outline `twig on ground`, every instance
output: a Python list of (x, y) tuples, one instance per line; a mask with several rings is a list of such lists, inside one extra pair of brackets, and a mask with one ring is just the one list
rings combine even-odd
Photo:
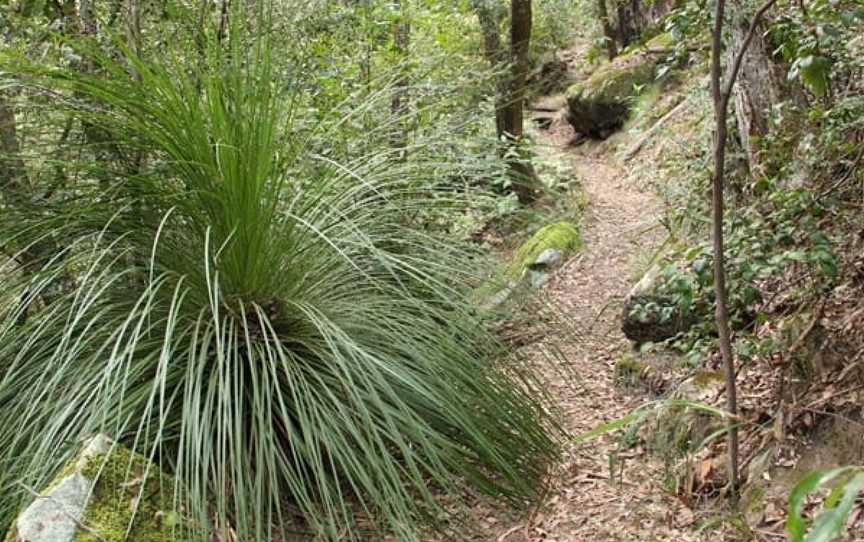
[(517, 525), (511, 528), (497, 538), (497, 542), (504, 542), (508, 537), (524, 527), (520, 524)]

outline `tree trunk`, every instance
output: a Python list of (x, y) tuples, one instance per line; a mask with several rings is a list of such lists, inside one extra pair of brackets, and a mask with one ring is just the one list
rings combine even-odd
[[(393, 136), (392, 142), (395, 149), (404, 149), (407, 145), (407, 134), (405, 133), (404, 118), (408, 110), (408, 93), (409, 81), (407, 75), (404, 71), (408, 68), (403, 65), (398, 68), (404, 72), (394, 85), (391, 101), (391, 112), (397, 124), (397, 131)], [(393, 27), (393, 38), (394, 48), (401, 61), (407, 58), (410, 45), (410, 23), (408, 19), (406, 7), (402, 0), (394, 0), (394, 6), (398, 12), (396, 21)]]
[(95, 35), (97, 32), (97, 27), (95, 18), (92, 12), (91, 0), (79, 0), (78, 18), (79, 24), (79, 30), (82, 35)]
[[(626, 47), (639, 39), (644, 32), (661, 21), (677, 4), (677, 0), (618, 0), (615, 12), (616, 20), (614, 25), (610, 22), (610, 34), (616, 36), (621, 47)], [(603, 34), (610, 35), (605, 28)]]
[[(474, 3), (474, 8), (477, 14), (484, 40), (484, 56), (492, 68), (500, 68), (506, 60), (500, 37), (500, 30), (504, 15), (504, 11), (495, 9), (482, 0)], [(496, 136), (500, 142), (505, 132), (505, 122), (506, 86), (503, 78), (498, 78), (496, 85), (495, 112)]]
[(508, 86), (507, 100), (503, 117), (504, 125), (504, 135), (515, 152), (510, 152), (510, 166), (514, 190), (521, 204), (528, 204), (536, 200), (536, 175), (530, 163), (520, 156), (519, 147), (524, 134), (524, 108), (526, 80), (530, 69), (529, 50), (532, 27), (532, 9), (531, 0), (511, 0), (511, 77)]
[[(739, 78), (733, 92), (734, 106), (741, 145), (746, 154), (750, 173), (758, 173), (761, 169), (760, 146), (759, 139), (769, 134), (770, 113), (773, 107), (785, 97), (784, 78), (779, 67), (771, 58), (771, 49), (764, 36), (766, 25), (760, 23), (750, 45), (744, 52)], [(743, 45), (748, 34), (749, 24), (745, 15), (748, 11), (743, 0), (729, 0), (733, 15), (730, 31), (730, 42), (727, 48), (727, 64), (732, 65), (734, 58), (741, 53)]]
[[(718, 339), (725, 370), (727, 402), (727, 409), (730, 415), (737, 416), (737, 390), (735, 364), (731, 344), (731, 335), (728, 312), (728, 293), (726, 283), (724, 233), (725, 156), (727, 133), (728, 97), (721, 88), (722, 75), (721, 60), (723, 21), (725, 10), (725, 0), (717, 0), (712, 38), (712, 54), (711, 85), (715, 116), (714, 169), (712, 185), (714, 273), (716, 303), (715, 318), (718, 331)], [(728, 438), (728, 476), (733, 503), (737, 501), (738, 483), (738, 441), (737, 422), (731, 418), (727, 420)]]
[(609, 60), (614, 59), (618, 54), (615, 34), (613, 26), (609, 16), (606, 0), (597, 0), (598, 18), (599, 16), (603, 31), (605, 44)]
[(622, 48), (627, 46), (634, 42), (638, 38), (642, 31), (639, 24), (639, 0), (619, 0), (617, 7), (617, 31), (619, 43)]
[(17, 133), (16, 116), (13, 108), (4, 94), (0, 91), (0, 193), (11, 203), (17, 201), (25, 191), (26, 179), (24, 165), (20, 157), (20, 145)]

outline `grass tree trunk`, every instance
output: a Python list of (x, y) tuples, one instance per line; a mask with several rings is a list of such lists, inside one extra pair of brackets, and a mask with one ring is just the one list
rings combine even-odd
[(773, 107), (785, 97), (783, 75), (771, 56), (772, 49), (765, 36), (766, 25), (760, 22), (748, 48), (744, 46), (749, 32), (749, 24), (744, 14), (748, 12), (745, 0), (729, 0), (733, 15), (730, 31), (730, 42), (727, 49), (728, 65), (732, 64), (736, 56), (743, 54), (739, 78), (733, 92), (734, 107), (741, 144), (746, 154), (749, 168), (752, 174), (758, 172), (761, 166), (759, 139), (769, 133), (770, 113)]
[(508, 86), (507, 101), (503, 117), (504, 125), (504, 135), (512, 149), (508, 154), (514, 190), (521, 204), (528, 204), (536, 200), (536, 174), (531, 163), (522, 156), (519, 147), (524, 135), (524, 109), (526, 81), (530, 68), (529, 51), (532, 28), (532, 7), (531, 0), (511, 0), (511, 76)]
[(716, 0), (712, 34), (711, 84), (716, 124), (714, 146), (714, 168), (712, 184), (714, 272), (716, 305), (715, 319), (718, 331), (720, 352), (724, 363), (726, 384), (728, 419), (728, 447), (730, 495), (733, 503), (737, 504), (739, 485), (739, 441), (737, 427), (737, 388), (735, 362), (732, 350), (728, 310), (728, 293), (726, 283), (724, 229), (725, 156), (728, 133), (727, 126), (729, 104), (749, 46), (758, 32), (759, 26), (764, 15), (777, 0), (768, 0), (758, 11), (747, 28), (736, 54), (732, 56), (727, 66), (726, 79), (724, 83), (722, 66), (723, 32), (726, 0)]
[(597, 0), (597, 4), (598, 16), (602, 26), (604, 37), (604, 41), (609, 61), (616, 57), (618, 53), (614, 28), (610, 19), (606, 0)]

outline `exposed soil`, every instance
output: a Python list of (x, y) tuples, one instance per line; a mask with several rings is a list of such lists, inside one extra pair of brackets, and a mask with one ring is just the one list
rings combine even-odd
[[(564, 162), (587, 199), (581, 227), (585, 247), (565, 263), (543, 287), (543, 296), (556, 306), (578, 337), (559, 342), (566, 371), (558, 371), (547, 362), (544, 341), (525, 347), (529, 357), (536, 358), (544, 381), (562, 413), (564, 426), (575, 437), (623, 417), (652, 398), (647, 393), (625, 389), (614, 382), (615, 364), (633, 348), (620, 329), (623, 299), (664, 241), (663, 206), (654, 191), (656, 184), (640, 180), (657, 178), (659, 153), (668, 153), (672, 142), (687, 150), (678, 137), (700, 138), (699, 133), (689, 134), (706, 114), (691, 103), (686, 107), (690, 114), (678, 120), (687, 127), (672, 126), (661, 141), (647, 145), (638, 159), (623, 165), (612, 146), (633, 143), (626, 133), (617, 134), (612, 141), (571, 146), (574, 134), (557, 110), (565, 105), (560, 96), (538, 98), (535, 108), (539, 152), (552, 162)], [(513, 515), (478, 506), (474, 514), (480, 533), (475, 540), (502, 542), (603, 542), (607, 541), (678, 542), (786, 539), (784, 528), (787, 499), (793, 485), (809, 470), (861, 462), (860, 422), (833, 412), (823, 413), (824, 432), (800, 427), (788, 428), (789, 437), (773, 444), (770, 428), (750, 427), (745, 465), (764, 450), (777, 451), (764, 469), (751, 473), (748, 489), (765, 490), (762, 508), (741, 510), (748, 525), (739, 530), (721, 508), (723, 499), (703, 507), (678, 498), (670, 488), (670, 475), (660, 458), (646, 453), (639, 446), (629, 450), (619, 446), (620, 435), (607, 435), (570, 447), (552, 471), (550, 489), (539, 503)], [(776, 372), (763, 366), (745, 368), (739, 375), (739, 396), (747, 413), (769, 412), (774, 385), (765, 381)], [(864, 540), (863, 514), (860, 510), (850, 518), (848, 540)], [(700, 463), (721, 471), (725, 469), (723, 443)], [(569, 64), (572, 78), (584, 77), (584, 73), (576, 74), (578, 47), (561, 55)], [(658, 110), (671, 111), (680, 97), (670, 93), (653, 104)], [(832, 318), (837, 322), (852, 321), (864, 314), (856, 300), (847, 318)], [(823, 379), (824, 397), (832, 397), (831, 378)], [(861, 386), (853, 387), (857, 403), (850, 394), (848, 401), (860, 405)], [(718, 368), (708, 359), (706, 368)]]
[[(613, 385), (614, 362), (633, 348), (620, 331), (620, 317), (624, 297), (640, 273), (640, 262), (663, 242), (663, 232), (658, 222), (663, 210), (649, 187), (635, 187), (602, 144), (572, 148), (567, 145), (573, 134), (559, 121), (541, 136), (542, 151), (564, 157), (589, 200), (582, 225), (585, 247), (565, 264), (545, 286), (545, 293), (577, 332), (579, 339), (563, 346), (568, 372), (574, 375), (569, 382), (553, 369), (544, 376), (556, 401), (562, 409), (566, 429), (576, 436), (627, 414), (647, 399), (644, 395), (630, 395)], [(490, 512), (480, 519), (489, 536), (482, 539), (508, 542), (695, 541), (695, 514), (664, 488), (665, 475), (662, 465), (634, 452), (619, 452), (616, 436), (606, 436), (570, 447), (552, 474), (553, 485), (541, 504), (516, 521), (502, 519)], [(541, 355), (542, 344), (531, 347)]]

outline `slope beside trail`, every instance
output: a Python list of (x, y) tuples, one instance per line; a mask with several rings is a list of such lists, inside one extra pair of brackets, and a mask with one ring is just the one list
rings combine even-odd
[[(579, 334), (578, 340), (566, 342), (563, 353), (575, 381), (566, 382), (559, 373), (543, 375), (564, 415), (565, 427), (576, 436), (601, 425), (626, 415), (646, 400), (645, 395), (622, 392), (613, 383), (615, 361), (633, 349), (619, 328), (624, 296), (638, 277), (639, 265), (662, 244), (661, 208), (648, 183), (637, 187), (604, 145), (590, 144), (575, 148), (569, 147), (566, 127), (560, 125), (540, 134), (541, 152), (560, 162), (564, 160), (588, 199), (582, 226), (585, 247), (565, 264), (545, 286), (545, 292)], [(486, 532), (485, 541), (508, 542), (698, 541), (694, 514), (663, 487), (665, 475), (662, 465), (639, 452), (617, 450), (616, 436), (605, 436), (569, 448), (552, 475), (552, 487), (535, 510), (523, 511), (521, 519), (503, 518), (492, 512), (478, 519)]]

